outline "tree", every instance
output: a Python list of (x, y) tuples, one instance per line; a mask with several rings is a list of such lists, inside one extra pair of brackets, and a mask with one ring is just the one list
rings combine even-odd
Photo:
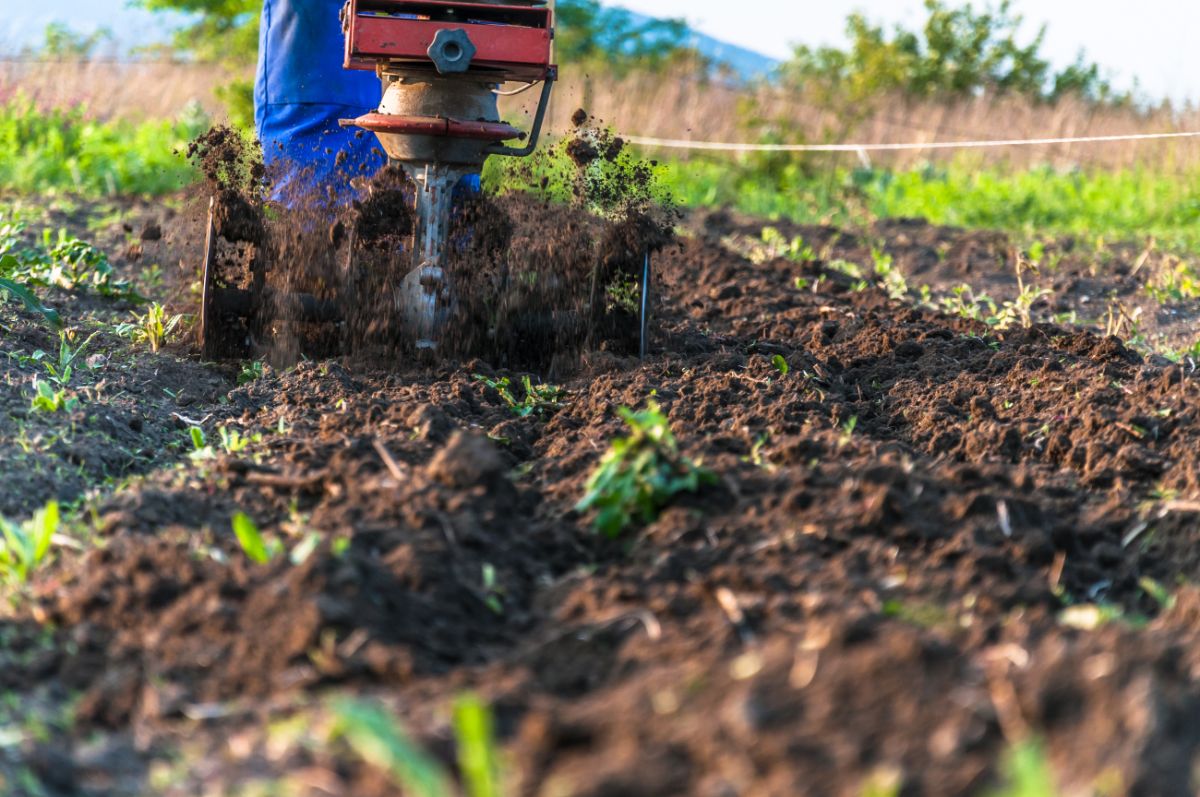
[(685, 21), (678, 19), (640, 19), (626, 9), (601, 6), (599, 0), (559, 0), (557, 7), (556, 53), (559, 61), (565, 63), (602, 63), (619, 71), (636, 68), (658, 69), (682, 59), (696, 59), (700, 56), (688, 45), (692, 32)]
[(86, 60), (94, 56), (100, 46), (113, 40), (112, 30), (104, 26), (88, 34), (76, 32), (63, 22), (51, 22), (46, 26), (43, 36), (43, 45), (34, 54), (39, 57), (50, 60)]
[(1115, 99), (1111, 86), (1101, 77), (1099, 67), (1087, 64), (1081, 55), (1077, 63), (1056, 74), (1042, 54), (1045, 36), (1044, 26), (1024, 45), (1018, 39), (1023, 17), (1012, 12), (1010, 0), (977, 11), (970, 3), (953, 8), (941, 0), (924, 0), (928, 18), (920, 31), (911, 31), (899, 26), (889, 33), (860, 14), (852, 14), (847, 20), (848, 49), (797, 47), (792, 59), (780, 69), (784, 82), (816, 89), (826, 95), (856, 101), (896, 92), (915, 97), (953, 99), (990, 92), (1019, 94), (1050, 102), (1070, 93), (1100, 102)]
[(201, 61), (222, 66), (240, 76), (217, 88), (216, 95), (225, 105), (232, 123), (247, 128), (253, 127), (253, 80), (244, 76), (256, 61), (262, 0), (135, 0), (136, 4), (151, 11), (180, 11), (197, 15), (197, 20), (176, 30), (173, 39), (173, 49)]

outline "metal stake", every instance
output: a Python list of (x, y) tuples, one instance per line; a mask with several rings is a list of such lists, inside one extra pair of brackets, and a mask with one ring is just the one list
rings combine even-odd
[(648, 249), (645, 255), (643, 272), (640, 311), (640, 359), (644, 360), (646, 358), (648, 343), (648, 306), (650, 291), (651, 263)]

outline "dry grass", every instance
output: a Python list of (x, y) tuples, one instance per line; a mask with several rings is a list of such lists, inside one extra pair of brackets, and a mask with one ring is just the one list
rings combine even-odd
[[(581, 106), (623, 134), (714, 141), (756, 141), (766, 130), (789, 142), (888, 143), (983, 139), (1115, 135), (1200, 129), (1200, 112), (1176, 113), (1167, 108), (1138, 113), (1121, 109), (1101, 109), (1076, 101), (1041, 106), (1018, 98), (981, 98), (956, 104), (915, 103), (896, 98), (879, 101), (871, 108), (854, 108), (855, 122), (800, 95), (770, 87), (746, 90), (684, 72), (662, 75), (636, 74), (617, 79), (565, 69), (551, 108), (549, 133), (567, 131), (571, 114)], [(83, 63), (0, 61), (0, 101), (20, 90), (46, 105), (63, 106), (84, 102), (97, 117), (151, 118), (176, 116), (190, 101), (197, 101), (217, 119), (223, 114), (212, 92), (230, 76), (213, 66), (164, 62), (126, 63), (99, 60)], [(982, 151), (971, 156), (990, 163), (1005, 162), (1017, 168), (1048, 164), (1065, 169), (1079, 165), (1103, 168), (1149, 167), (1159, 171), (1184, 173), (1200, 165), (1200, 139), (1162, 142), (1067, 145)], [(957, 157), (956, 151), (918, 151), (872, 157), (881, 164), (905, 166)], [(525, 120), (538, 93), (531, 91), (502, 103), (507, 117)]]
[(158, 61), (142, 62), (127, 62), (104, 60), (77, 62), (15, 60), (0, 60), (0, 103), (19, 92), (33, 98), (42, 107), (69, 107), (82, 104), (97, 118), (127, 118), (133, 120), (176, 117), (189, 103), (197, 102), (217, 119), (224, 113), (214, 96), (214, 89), (229, 78), (219, 67)]
[[(750, 90), (699, 79), (689, 74), (631, 76), (615, 80), (566, 72), (555, 99), (551, 120), (552, 130), (566, 130), (572, 112), (581, 106), (624, 134), (713, 141), (755, 142), (768, 129), (788, 143), (896, 143), (1017, 138), (1098, 136), (1200, 130), (1200, 112), (1174, 113), (1169, 108), (1138, 113), (1123, 109), (1101, 109), (1076, 100), (1043, 106), (1018, 98), (981, 98), (956, 104), (909, 102), (901, 98), (883, 99), (870, 108), (854, 108), (857, 120), (848, 124), (846, 116), (818, 106), (803, 96), (768, 86)], [(1200, 164), (1200, 139), (1160, 142), (1069, 145), (992, 150), (977, 154), (982, 161), (1008, 163), (1017, 168), (1046, 164), (1067, 168), (1079, 165), (1109, 168), (1148, 166), (1160, 170), (1184, 172)], [(884, 164), (902, 166), (957, 157), (955, 151), (919, 151), (871, 157)]]

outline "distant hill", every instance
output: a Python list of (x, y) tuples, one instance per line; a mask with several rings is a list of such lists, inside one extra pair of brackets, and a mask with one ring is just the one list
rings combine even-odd
[[(714, 62), (728, 67), (741, 78), (748, 80), (770, 76), (781, 62), (752, 50), (725, 42), (711, 36), (692, 30), (690, 46)], [(639, 23), (650, 21), (654, 17), (630, 12), (634, 20)]]
[(692, 46), (698, 51), (715, 62), (729, 67), (739, 76), (747, 80), (770, 76), (779, 65), (779, 61), (749, 49), (727, 43), (701, 33), (693, 32)]

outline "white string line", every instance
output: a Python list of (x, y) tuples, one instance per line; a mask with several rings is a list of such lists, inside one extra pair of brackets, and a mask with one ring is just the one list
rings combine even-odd
[(633, 145), (665, 148), (741, 152), (855, 152), (859, 153), (889, 151), (993, 148), (1015, 146), (1042, 146), (1049, 145), (1162, 140), (1200, 137), (1200, 132), (1166, 133), (1052, 138), (915, 143), (869, 144), (752, 144), (725, 142), (706, 142), (636, 136), (624, 136), (622, 140)]

